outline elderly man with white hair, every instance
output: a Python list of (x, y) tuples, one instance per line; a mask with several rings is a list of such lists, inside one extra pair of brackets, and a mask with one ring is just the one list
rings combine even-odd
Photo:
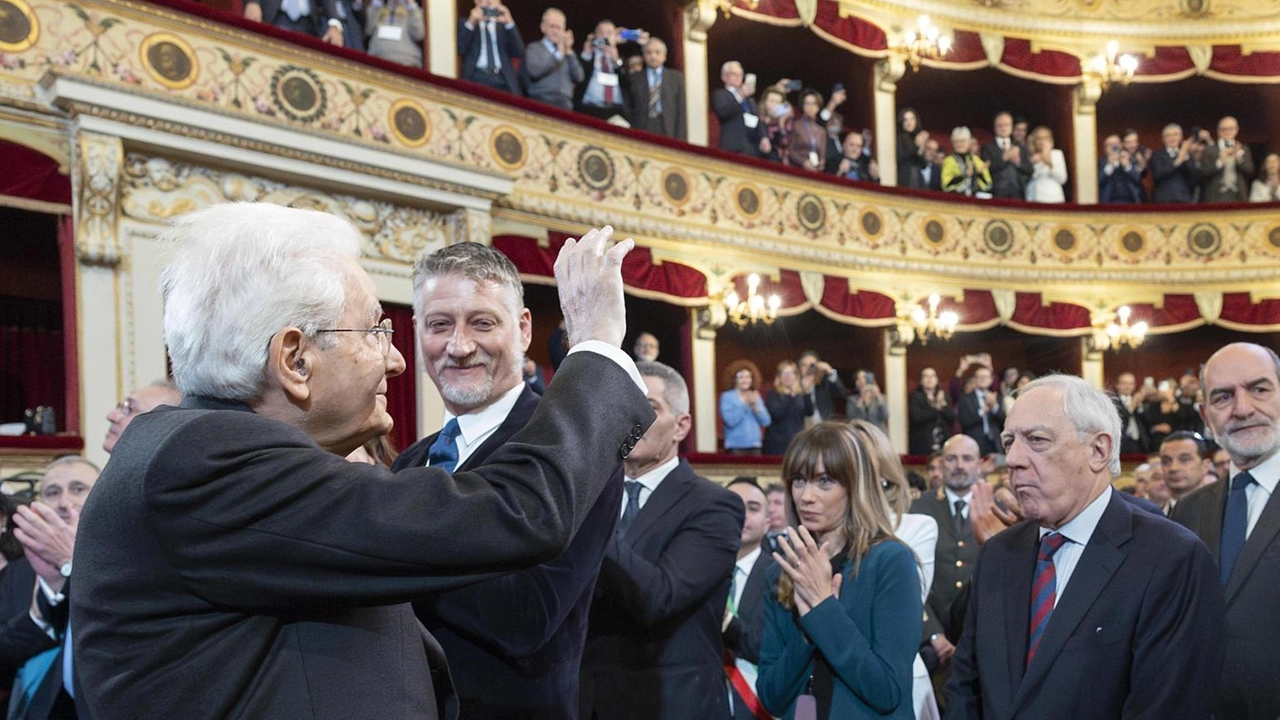
[(1012, 485), (1026, 520), (988, 539), (978, 556), (962, 638), (953, 658), (945, 718), (1115, 719), (1139, 716), (1208, 720), (1225, 652), (1224, 598), (1210, 552), (1192, 533), (1157, 515), (1136, 508), (1110, 486), (1119, 469), (1120, 420), (1108, 396), (1078, 377), (1051, 374), (1020, 389), (1001, 434)]
[(711, 97), (712, 109), (719, 121), (720, 129), (718, 146), (721, 150), (753, 156), (762, 156), (767, 153), (765, 129), (756, 102), (751, 96), (755, 89), (744, 84), (744, 67), (737, 61), (727, 61), (722, 65), (721, 72), (722, 87), (713, 91)]
[(95, 718), (436, 718), (447, 714), (452, 692), (439, 646), (415, 619), (407, 599), (457, 587), (548, 559), (563, 551), (612, 474), (654, 418), (633, 362), (618, 348), (626, 332), (619, 264), (633, 244), (627, 240), (606, 251), (610, 228), (567, 242), (555, 266), (571, 351), (529, 424), (476, 470), (453, 473), (434, 467), (398, 472), (345, 461), (343, 456), (393, 427), (386, 409), (386, 382), (406, 369), (369, 277), (356, 261), (361, 237), (350, 223), (330, 215), (263, 204), (227, 204), (186, 215), (169, 232), (176, 257), (162, 275), (165, 337), (183, 404), (138, 417), (120, 440), (81, 517), (71, 606), (79, 689)]

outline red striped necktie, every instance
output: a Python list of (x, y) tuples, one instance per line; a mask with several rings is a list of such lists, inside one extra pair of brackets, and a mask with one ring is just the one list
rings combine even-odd
[(1056, 573), (1053, 557), (1066, 541), (1066, 537), (1055, 531), (1047, 534), (1041, 539), (1032, 589), (1031, 616), (1029, 637), (1026, 655), (1026, 666), (1030, 665), (1053, 612), (1056, 596)]

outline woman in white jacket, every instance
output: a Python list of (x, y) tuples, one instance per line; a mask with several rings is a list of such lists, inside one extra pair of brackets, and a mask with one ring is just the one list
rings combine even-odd
[(1046, 203), (1061, 203), (1065, 201), (1064, 186), (1068, 179), (1066, 162), (1063, 152), (1055, 148), (1052, 132), (1046, 127), (1040, 126), (1033, 131), (1029, 139), (1031, 143), (1033, 173), (1026, 190), (1026, 198), (1029, 202)]
[[(908, 513), (912, 500), (903, 465), (885, 433), (872, 423), (862, 420), (852, 420), (851, 425), (873, 451), (873, 460), (881, 480), (881, 486), (893, 520), (897, 539), (908, 546), (915, 554), (920, 577), (922, 602), (927, 600), (933, 577), (938, 528), (935, 520), (929, 515)], [(913, 706), (917, 720), (939, 720), (940, 716), (931, 679), (921, 657), (917, 654), (913, 667)]]

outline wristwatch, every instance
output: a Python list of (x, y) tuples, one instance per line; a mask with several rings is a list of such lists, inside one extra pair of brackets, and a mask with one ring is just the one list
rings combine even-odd
[(60, 574), (63, 578), (70, 578), (72, 571), (72, 561), (69, 560), (61, 565), (59, 570)]

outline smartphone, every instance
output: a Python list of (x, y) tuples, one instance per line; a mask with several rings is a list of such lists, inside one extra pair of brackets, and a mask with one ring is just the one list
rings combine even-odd
[(621, 31), (619, 36), (622, 41), (627, 42), (637, 42), (641, 39), (642, 31), (637, 29), (625, 29)]
[(842, 82), (838, 82), (833, 86), (832, 90), (832, 94), (845, 90), (845, 84)]
[(875, 373), (870, 371), (865, 371), (865, 385), (876, 385), (876, 378)]
[(1155, 389), (1156, 385), (1153, 376), (1146, 376), (1143, 383), (1146, 388)]
[(501, 10), (497, 7), (483, 7), (483, 15), (488, 18), (495, 18), (501, 15)]
[(792, 80), (786, 84), (786, 92), (796, 92), (801, 90), (803, 86), (802, 81), (797, 79), (798, 80)]

